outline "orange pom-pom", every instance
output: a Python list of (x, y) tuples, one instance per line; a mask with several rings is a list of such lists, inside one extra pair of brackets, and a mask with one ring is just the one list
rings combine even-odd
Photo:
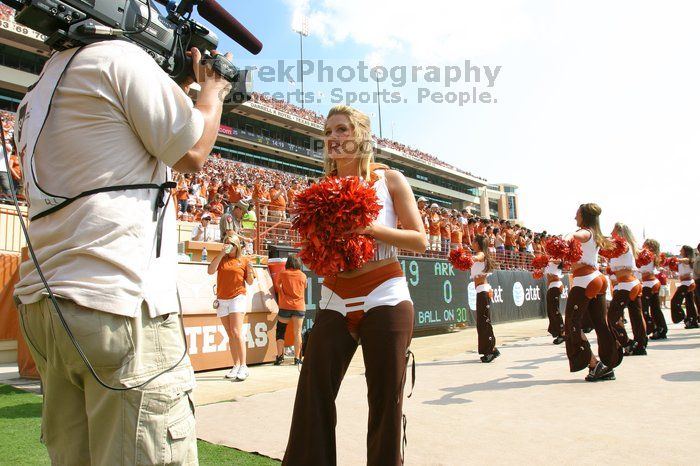
[(671, 271), (677, 272), (678, 270), (679, 261), (677, 257), (670, 257), (664, 261), (664, 266), (668, 267)]
[(547, 255), (541, 255), (534, 257), (531, 263), (533, 269), (542, 269), (548, 266), (550, 259)]
[(623, 238), (614, 233), (611, 239), (612, 245), (611, 249), (601, 249), (598, 254), (603, 257), (608, 259), (617, 258), (621, 256), (627, 252), (629, 248), (627, 241)]
[(640, 251), (636, 259), (636, 266), (639, 268), (649, 264), (654, 261), (655, 255), (651, 250), (645, 248)]
[(568, 250), (568, 245), (567, 241), (562, 238), (563, 237), (555, 236), (547, 239), (544, 246), (546, 253), (550, 256), (555, 259), (564, 259), (566, 254)]
[(332, 276), (340, 272), (358, 269), (374, 256), (374, 240), (369, 237), (350, 232), (369, 226), (377, 217), (381, 209), (375, 189), (359, 177), (329, 177), (306, 189), (296, 197), (296, 216), (293, 222), (293, 228), (297, 230), (301, 237), (299, 258), (313, 271), (320, 276)]
[(538, 280), (542, 279), (544, 275), (544, 273), (542, 269), (535, 269), (534, 271), (533, 269), (532, 275), (533, 279)]
[(571, 263), (575, 263), (581, 260), (583, 253), (582, 245), (578, 239), (573, 238), (567, 242), (568, 248), (564, 257), (564, 260)]
[(473, 264), (473, 258), (470, 252), (464, 249), (460, 248), (458, 249), (450, 250), (449, 260), (453, 267), (459, 270), (466, 271), (470, 270)]

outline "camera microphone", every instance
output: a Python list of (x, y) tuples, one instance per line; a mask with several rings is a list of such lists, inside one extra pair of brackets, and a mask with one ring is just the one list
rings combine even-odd
[(197, 10), (199, 14), (222, 32), (235, 41), (251, 53), (256, 55), (262, 50), (263, 44), (244, 26), (230, 14), (215, 0), (204, 0), (197, 3)]
[[(229, 13), (215, 0), (183, 0), (177, 8), (176, 13), (181, 14), (194, 4), (197, 5), (197, 10), (199, 14), (226, 35), (251, 53), (256, 55), (262, 50), (263, 44), (244, 26)], [(154, 0), (159, 4), (169, 7), (172, 2), (168, 0)]]

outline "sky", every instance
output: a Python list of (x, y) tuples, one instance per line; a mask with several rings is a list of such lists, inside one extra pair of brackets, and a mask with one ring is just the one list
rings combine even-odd
[[(518, 185), (520, 217), (532, 230), (565, 233), (575, 230), (574, 214), (579, 204), (594, 201), (602, 207), (601, 225), (607, 233), (618, 220), (630, 225), (638, 239), (655, 237), (666, 251), (677, 252), (681, 244), (697, 245), (700, 240), (700, 218), (695, 208), (700, 172), (700, 62), (698, 58), (700, 2), (626, 0), (581, 2), (565, 0), (503, 1), (435, 0), (427, 8), (425, 3), (394, 0), (282, 0), (238, 1), (220, 0), (221, 4), (263, 42), (263, 51), (255, 57), (220, 33), (220, 50), (232, 51), (236, 65), (257, 67), (254, 84), (256, 92), (281, 92), (284, 99), (301, 105), (294, 93), (302, 88), (296, 67), (300, 54), (299, 36), (291, 28), (302, 15), (308, 18), (309, 35), (302, 40), (304, 57), (315, 70), (304, 77), (304, 90), (314, 96), (305, 106), (322, 114), (340, 101), (359, 100), (352, 104), (372, 117), (373, 132), (379, 134), (379, 110), (376, 101), (359, 101), (360, 97), (377, 99), (377, 83), (370, 74), (360, 75), (361, 64), (384, 67), (393, 73), (380, 76), (382, 135), (419, 149), (495, 183), (504, 182)], [(316, 72), (321, 63), (332, 71)], [(294, 68), (284, 75), (286, 66)]]

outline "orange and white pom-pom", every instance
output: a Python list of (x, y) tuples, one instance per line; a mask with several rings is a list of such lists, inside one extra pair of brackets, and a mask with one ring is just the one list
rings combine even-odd
[(474, 262), (473, 258), (470, 252), (462, 248), (450, 250), (449, 260), (453, 267), (457, 269), (462, 271), (466, 271), (470, 270)]
[(677, 257), (669, 257), (671, 258), (666, 258), (662, 264), (670, 270), (676, 272), (678, 271), (679, 261)]
[(301, 238), (299, 258), (313, 271), (320, 276), (332, 276), (344, 271), (358, 269), (374, 256), (374, 241), (371, 237), (354, 232), (370, 225), (377, 217), (381, 209), (375, 189), (368, 183), (356, 177), (329, 177), (306, 189), (296, 197), (296, 216), (293, 222), (293, 228), (299, 232)]
[(532, 264), (533, 269), (542, 269), (548, 266), (550, 260), (549, 256), (545, 255), (538, 255), (532, 259), (531, 266)]
[(603, 257), (608, 259), (619, 258), (628, 251), (629, 247), (627, 241), (623, 238), (616, 234), (613, 234), (611, 240), (613, 246), (609, 249), (601, 249), (598, 254)]
[(655, 255), (651, 250), (644, 248), (639, 253), (636, 259), (636, 266), (639, 268), (648, 265), (654, 261)]

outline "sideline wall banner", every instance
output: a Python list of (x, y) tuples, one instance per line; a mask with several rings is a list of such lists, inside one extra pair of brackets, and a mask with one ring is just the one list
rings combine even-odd
[[(468, 273), (456, 270), (446, 260), (406, 257), (401, 256), (399, 260), (407, 280), (415, 309), (415, 330), (449, 327), (458, 323), (465, 323), (471, 326), (475, 326), (476, 294)], [(529, 271), (506, 271), (498, 270), (491, 274), (488, 279), (494, 293), (491, 310), (493, 323), (534, 318), (546, 317), (545, 304), (546, 280), (535, 281)], [(306, 295), (307, 311), (304, 328), (312, 325), (320, 298), (321, 278), (304, 267), (309, 282)], [(290, 248), (275, 248), (279, 257), (286, 257), (296, 251)], [(565, 291), (562, 297), (562, 314), (566, 302), (565, 298), (568, 294), (568, 278), (564, 277)]]

